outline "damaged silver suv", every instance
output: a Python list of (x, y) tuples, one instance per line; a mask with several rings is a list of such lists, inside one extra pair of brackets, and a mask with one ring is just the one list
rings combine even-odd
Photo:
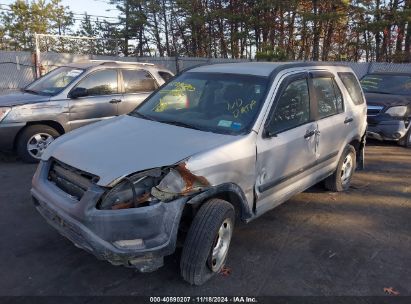
[[(241, 63), (211, 65), (193, 68), (174, 78), (155, 92), (131, 113), (78, 129), (55, 140), (45, 152), (33, 179), (32, 194), (36, 208), (53, 227), (79, 247), (112, 264), (134, 267), (143, 272), (152, 271), (162, 266), (164, 257), (173, 253), (178, 243), (183, 245), (180, 267), (183, 278), (191, 284), (200, 285), (220, 271), (226, 261), (235, 220), (250, 221), (324, 179), (326, 188), (333, 191), (347, 190), (357, 165), (363, 166), (364, 139), (367, 124), (365, 103), (354, 103), (353, 98), (364, 98), (357, 79), (349, 67), (315, 63)], [(350, 74), (356, 82), (346, 83), (341, 79)]]

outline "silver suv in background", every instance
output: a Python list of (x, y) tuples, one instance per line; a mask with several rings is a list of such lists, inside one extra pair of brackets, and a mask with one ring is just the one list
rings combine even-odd
[[(358, 80), (349, 67), (316, 63), (239, 63), (210, 65), (194, 68), (174, 78), (128, 115), (97, 123), (72, 132), (57, 139), (46, 150), (35, 174), (31, 191), (36, 208), (49, 223), (79, 247), (112, 264), (134, 267), (142, 271), (152, 271), (163, 265), (163, 257), (174, 253), (177, 243), (183, 244), (180, 266), (183, 278), (191, 284), (200, 285), (220, 271), (226, 260), (236, 220), (250, 221), (287, 200), (292, 196), (323, 180), (330, 191), (343, 191), (348, 189), (357, 164), (362, 168), (366, 126), (366, 106)], [(185, 108), (174, 101), (179, 97), (186, 101)]]
[(40, 159), (46, 147), (57, 137), (67, 132), (90, 123), (128, 113), (134, 109), (150, 94), (172, 76), (171, 72), (152, 64), (109, 61), (91, 61), (83, 63), (75, 63), (54, 69), (44, 76), (36, 80), (20, 92), (0, 96), (0, 150), (15, 150), (22, 159), (27, 162), (35, 162)]

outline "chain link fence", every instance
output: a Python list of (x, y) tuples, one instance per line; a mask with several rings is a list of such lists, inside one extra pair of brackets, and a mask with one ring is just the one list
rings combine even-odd
[[(46, 53), (41, 53), (41, 60), (40, 65), (45, 73), (57, 67), (76, 62), (91, 60), (114, 60), (130, 62), (143, 62), (156, 64), (166, 68), (175, 73), (200, 64), (243, 62), (250, 61), (245, 59), (207, 58), (185, 57), (123, 57), (96, 55), (82, 55), (59, 53), (48, 52)], [(4, 94), (24, 87), (36, 78), (35, 56), (29, 52), (18, 52), (0, 51), (0, 94)], [(378, 71), (399, 72), (407, 72), (411, 73), (411, 63), (405, 64), (381, 63), (369, 63), (341, 62), (339, 63), (352, 68), (359, 78), (363, 77), (367, 73)]]

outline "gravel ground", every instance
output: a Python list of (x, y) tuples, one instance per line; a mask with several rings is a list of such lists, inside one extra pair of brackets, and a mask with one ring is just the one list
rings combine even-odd
[(411, 295), (411, 151), (395, 145), (372, 143), (367, 149), (367, 169), (356, 174), (351, 188), (346, 193), (338, 194), (327, 192), (320, 186), (313, 187), (247, 225), (240, 226), (235, 232), (227, 264), (232, 270), (228, 276), (219, 275), (211, 281), (200, 287), (189, 286), (179, 277), (179, 251), (166, 258), (164, 267), (154, 273), (142, 274), (126, 268), (113, 266), (106, 262), (97, 260), (91, 255), (77, 248), (47, 225), (32, 205), (29, 193), (31, 179), (36, 166), (24, 164), (11, 155), (0, 155), (0, 225), (1, 229), (0, 274), (0, 295), (212, 295), (278, 295), (282, 296), (363, 295), (384, 295), (384, 288), (392, 287), (402, 295)]

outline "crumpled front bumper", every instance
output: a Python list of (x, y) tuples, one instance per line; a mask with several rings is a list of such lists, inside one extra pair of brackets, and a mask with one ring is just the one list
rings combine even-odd
[[(122, 265), (136, 268), (143, 272), (154, 271), (163, 265), (163, 257), (172, 254), (175, 250), (178, 228), (182, 212), (187, 199), (182, 198), (166, 203), (161, 202), (151, 206), (119, 210), (99, 210), (95, 207), (105, 190), (95, 185), (88, 189), (79, 201), (67, 194), (47, 179), (49, 167), (49, 162), (41, 162), (33, 178), (33, 185), (31, 192), (36, 208), (47, 221), (52, 226), (77, 246), (91, 253), (101, 260), (106, 260), (115, 265)], [(141, 245), (131, 247), (120, 247), (114, 243), (120, 240), (135, 240), (142, 239)]]

